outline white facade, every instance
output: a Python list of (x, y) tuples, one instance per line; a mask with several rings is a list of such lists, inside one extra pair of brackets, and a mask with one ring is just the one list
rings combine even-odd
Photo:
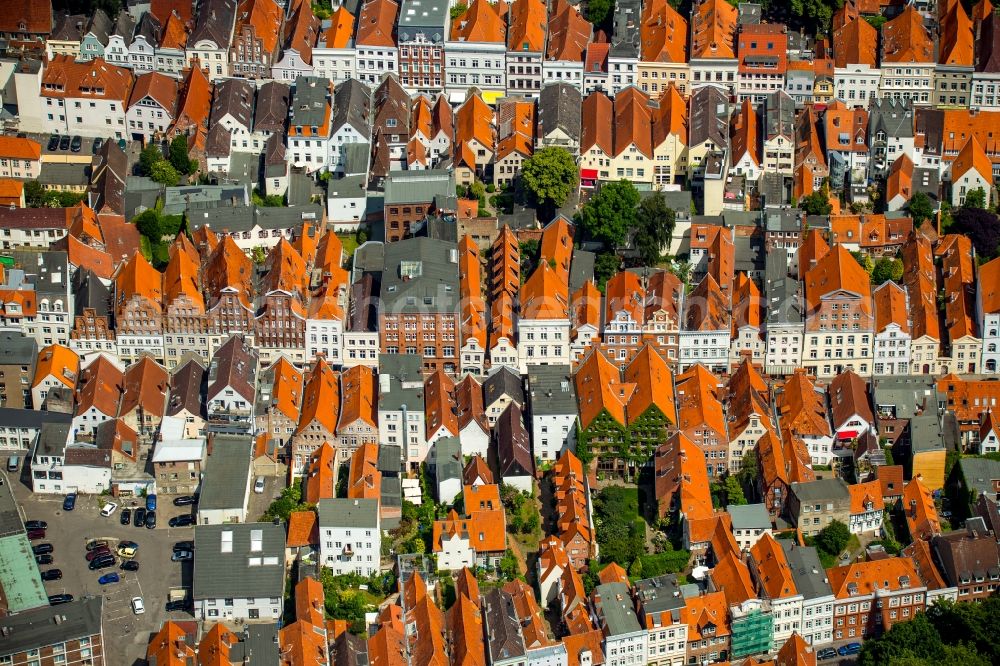
[(125, 138), (125, 110), (123, 102), (116, 100), (81, 98), (65, 98), (45, 96), (43, 127), (45, 133), (78, 135), (89, 137), (108, 137), (112, 135), (116, 138)]
[(329, 363), (335, 366), (342, 365), (343, 337), (342, 333), (343, 323), (340, 319), (319, 319), (307, 318), (305, 335), (306, 343), (305, 359), (314, 359), (320, 354), (324, 355)]
[(608, 94), (612, 97), (625, 88), (636, 85), (638, 76), (638, 57), (629, 57), (623, 58), (610, 55), (608, 59), (608, 72), (610, 89)]
[(1000, 72), (974, 72), (972, 77), (971, 108), (987, 111), (995, 111), (1000, 110)]
[(361, 81), (373, 89), (377, 87), (385, 74), (391, 73), (398, 76), (398, 47), (356, 45), (356, 77)]
[(490, 435), (475, 419), (471, 419), (459, 433), (459, 438), (461, 445), (461, 451), (463, 456), (481, 455), (484, 459), (487, 458), (490, 439)]
[[(220, 621), (246, 621), (251, 619), (268, 621), (274, 621), (281, 617), (282, 611), (281, 598), (237, 598), (227, 599), (219, 598), (195, 600), (194, 605), (194, 616), (200, 620), (213, 622)], [(251, 610), (256, 610), (257, 617), (251, 618)]]
[(542, 66), (542, 73), (545, 85), (552, 83), (563, 82), (572, 85), (583, 93), (583, 62), (578, 61), (544, 60)]
[(781, 368), (798, 368), (801, 364), (804, 326), (800, 323), (789, 323), (785, 324), (768, 324), (766, 331), (766, 342), (765, 365), (766, 372), (772, 373)]
[(979, 366), (982, 372), (993, 373), (1000, 371), (1000, 311), (983, 314), (980, 326), (982, 338), (982, 358)]
[(851, 513), (849, 520), (849, 529), (852, 534), (879, 533), (881, 529), (883, 514), (883, 509), (878, 507), (874, 503), (870, 503), (859, 513)]
[(286, 49), (281, 55), (280, 59), (271, 67), (271, 76), (274, 80), (283, 81), (292, 85), (298, 76), (312, 76), (314, 73), (314, 69), (310, 64), (305, 62), (296, 49)]
[(415, 409), (401, 410), (383, 410), (380, 403), (378, 419), (379, 429), (379, 445), (399, 445), (402, 449), (404, 461), (419, 464), (426, 459), (429, 448), (425, 436), (423, 405), (415, 406)]
[(678, 339), (679, 349), (679, 370), (682, 371), (695, 364), (700, 363), (713, 372), (724, 372), (728, 370), (730, 351), (730, 331), (726, 329), (714, 331), (679, 331)]
[(148, 141), (156, 135), (163, 135), (172, 124), (173, 120), (170, 110), (166, 109), (150, 96), (146, 96), (130, 106), (126, 111), (126, 121), (129, 136), (140, 135), (144, 141)]
[(316, 47), (312, 52), (314, 75), (321, 78), (328, 79), (335, 85), (357, 76), (357, 51), (352, 45), (347, 48), (332, 48)]
[[(321, 500), (319, 513), (320, 547), (320, 560), (323, 565), (330, 568), (335, 575), (354, 573), (363, 576), (369, 576), (379, 571), (381, 554), (381, 532), (378, 505), (378, 500), (372, 499)], [(371, 516), (370, 520), (355, 520), (356, 517)], [(350, 520), (338, 520), (339, 516), (346, 515)], [(333, 521), (328, 522), (327, 513), (335, 517)], [(341, 506), (346, 507), (351, 504), (349, 508), (338, 510)]]
[(531, 440), (533, 444), (533, 455), (544, 461), (554, 461), (565, 451), (575, 451), (575, 438), (577, 413), (556, 414), (532, 415), (531, 422)]
[(568, 319), (549, 320), (543, 319), (522, 319), (517, 322), (519, 343), (518, 349), (519, 359), (519, 370), (521, 374), (526, 374), (528, 365), (555, 365), (568, 364), (570, 360), (569, 336), (570, 324)]
[(872, 68), (865, 64), (849, 64), (845, 67), (834, 69), (835, 91), (836, 98), (842, 100), (849, 106), (857, 106), (868, 108), (869, 103), (878, 96), (879, 86), (882, 73), (880, 69)]
[(806, 642), (813, 646), (824, 645), (833, 641), (833, 610), (834, 596), (832, 594), (803, 600), (802, 607), (802, 613), (801, 634)]
[(654, 626), (649, 628), (647, 640), (647, 656), (646, 663), (661, 666), (684, 666), (686, 654), (688, 635), (688, 629), (686, 623), (682, 621), (666, 626)]
[(164, 358), (164, 337), (160, 335), (132, 335), (120, 334), (117, 338), (119, 358), (127, 365), (137, 360), (144, 353), (153, 355), (155, 359), (162, 362)]
[(873, 360), (873, 372), (875, 376), (898, 374), (908, 374), (910, 366), (910, 351), (911, 339), (909, 334), (901, 329), (898, 324), (892, 323), (874, 336)]
[(445, 89), (449, 96), (455, 95), (460, 103), (465, 99), (468, 88), (474, 86), (484, 93), (491, 91), (500, 94), (505, 94), (506, 68), (506, 46), (503, 41), (488, 43), (449, 41), (445, 43), (445, 71), (447, 78)]
[[(608, 635), (604, 637), (603, 642), (605, 657), (604, 666), (637, 666), (645, 663), (647, 651), (647, 639), (648, 633), (644, 628), (639, 631), (615, 635)], [(609, 600), (608, 603), (614, 603), (614, 600)], [(630, 598), (627, 603), (632, 603)]]
[(364, 331), (358, 332), (348, 331), (343, 334), (344, 345), (342, 361), (344, 368), (360, 365), (374, 368), (378, 368), (379, 350), (379, 335), (377, 331), (372, 332)]
[(228, 75), (228, 44), (220, 48), (210, 40), (202, 40), (194, 44), (189, 44), (186, 50), (186, 60), (190, 62), (194, 58), (198, 58), (203, 69), (207, 69), (207, 77), (210, 82)]
[(106, 414), (102, 412), (95, 406), (91, 406), (85, 412), (77, 414), (73, 417), (72, 424), (72, 432), (76, 435), (85, 435), (94, 436), (99, 425), (104, 422), (115, 418), (116, 414)]
[(829, 465), (832, 459), (832, 450), (833, 436), (802, 434), (802, 440), (810, 454), (812, 465)]
[(476, 563), (476, 553), (472, 547), (468, 538), (464, 538), (459, 534), (455, 534), (450, 537), (442, 536), (440, 550), (434, 550), (437, 557), (437, 566), (439, 570), (452, 571), (460, 570), (465, 567), (474, 567)]
[(879, 86), (879, 98), (910, 99), (916, 105), (926, 105), (930, 104), (933, 87), (935, 64), (931, 63), (883, 63), (881, 67), (881, 78)]
[(130, 54), (129, 47), (124, 36), (117, 34), (111, 34), (109, 38), (108, 44), (105, 49), (104, 58), (108, 63), (118, 66), (127, 67), (131, 67)]
[(156, 70), (154, 65), (156, 53), (154, 45), (147, 42), (144, 36), (140, 34), (135, 39), (129, 48), (129, 61), (131, 66), (137, 75), (146, 72), (151, 72)]
[(690, 63), (691, 75), (689, 87), (692, 93), (699, 87), (711, 85), (721, 89), (731, 97), (735, 97), (737, 88), (738, 61), (734, 59), (716, 58), (692, 58)]

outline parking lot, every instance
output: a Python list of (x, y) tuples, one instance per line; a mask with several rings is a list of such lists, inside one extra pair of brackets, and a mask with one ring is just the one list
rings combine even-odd
[[(120, 507), (111, 517), (102, 517), (99, 510), (108, 497), (80, 495), (74, 511), (63, 512), (61, 495), (34, 495), (22, 484), (12, 484), (15, 496), (23, 508), (25, 520), (45, 520), (48, 524), (46, 538), (32, 543), (52, 543), (54, 550), (52, 564), (39, 566), (42, 571), (57, 568), (63, 572), (63, 579), (44, 583), (49, 595), (66, 593), (78, 598), (89, 595), (105, 596), (104, 611), (105, 648), (108, 663), (133, 665), (143, 660), (148, 642), (166, 619), (192, 619), (188, 612), (166, 612), (165, 607), (171, 588), (191, 587), (192, 563), (171, 562), (172, 546), (177, 541), (193, 539), (193, 528), (168, 528), (168, 518), (191, 511), (192, 507), (174, 507), (170, 496), (158, 497), (157, 529), (120, 525)], [(113, 549), (124, 539), (138, 544), (135, 560), (140, 564), (137, 572), (122, 571), (118, 566), (90, 572), (86, 558), (86, 543), (95, 539), (106, 540)], [(119, 572), (122, 581), (102, 586), (97, 583), (101, 575), (113, 571)], [(137, 616), (132, 612), (131, 599), (137, 596), (144, 598), (145, 614)], [(143, 498), (113, 500), (120, 504), (142, 506)]]

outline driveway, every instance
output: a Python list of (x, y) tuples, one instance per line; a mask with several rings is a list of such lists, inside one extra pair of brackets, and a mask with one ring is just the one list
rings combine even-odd
[[(191, 620), (190, 614), (183, 612), (166, 613), (165, 606), (170, 589), (190, 585), (192, 574), (191, 563), (171, 563), (172, 545), (176, 541), (193, 539), (193, 528), (167, 528), (168, 517), (187, 511), (192, 507), (173, 507), (171, 497), (159, 498), (156, 530), (120, 525), (120, 508), (110, 518), (100, 516), (100, 508), (108, 496), (79, 495), (74, 512), (62, 511), (62, 496), (34, 495), (22, 484), (12, 484), (15, 496), (22, 507), (25, 519), (45, 520), (48, 524), (46, 541), (54, 546), (54, 563), (41, 569), (59, 568), (63, 573), (62, 580), (44, 583), (48, 594), (67, 593), (76, 597), (104, 595), (105, 650), (108, 664), (132, 665), (143, 661), (148, 641), (167, 619)], [(90, 572), (86, 558), (85, 544), (92, 539), (107, 540), (114, 548), (120, 540), (132, 540), (139, 545), (135, 559), (140, 565), (138, 572), (125, 572), (116, 567)], [(116, 571), (123, 577), (120, 582), (102, 586), (97, 583), (100, 574)], [(136, 596), (144, 598), (145, 614), (138, 616), (132, 614), (131, 599)]]

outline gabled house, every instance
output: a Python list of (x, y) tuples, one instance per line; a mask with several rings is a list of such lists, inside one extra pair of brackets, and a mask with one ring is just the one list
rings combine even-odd
[(118, 412), (118, 418), (148, 441), (154, 437), (167, 410), (170, 381), (169, 374), (165, 368), (148, 356), (145, 355), (126, 369), (124, 376), (124, 386)]
[(207, 0), (198, 4), (198, 8), (193, 27), (188, 38), (185, 53), (188, 61), (197, 60), (211, 82), (229, 74), (229, 55), (238, 11), (237, 0)]
[(269, 76), (276, 56), (283, 13), (276, 0), (241, 0), (237, 8), (236, 19), (228, 55), (230, 76), (252, 79), (261, 79)]
[(304, 471), (307, 457), (325, 442), (335, 441), (340, 404), (339, 382), (335, 372), (323, 358), (318, 358), (305, 376), (303, 399), (298, 425), (291, 439), (291, 449), (290, 462), (293, 474), (298, 475)]
[(257, 351), (246, 340), (244, 336), (236, 334), (232, 336), (215, 351), (209, 367), (206, 400), (209, 431), (233, 434), (251, 434), (254, 424), (254, 411), (257, 389), (257, 377), (259, 360)]

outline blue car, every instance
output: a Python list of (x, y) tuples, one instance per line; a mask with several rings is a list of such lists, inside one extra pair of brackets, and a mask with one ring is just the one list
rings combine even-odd
[(844, 656), (857, 654), (861, 651), (862, 647), (861, 643), (857, 642), (854, 642), (841, 646), (837, 651), (840, 656)]
[(120, 582), (120, 577), (117, 572), (113, 572), (101, 576), (98, 580), (99, 584), (103, 585)]
[(77, 493), (69, 493), (65, 498), (63, 504), (63, 511), (72, 511), (74, 510), (77, 497)]
[(157, 498), (155, 494), (151, 494), (146, 496), (146, 511), (155, 511), (157, 508)]

